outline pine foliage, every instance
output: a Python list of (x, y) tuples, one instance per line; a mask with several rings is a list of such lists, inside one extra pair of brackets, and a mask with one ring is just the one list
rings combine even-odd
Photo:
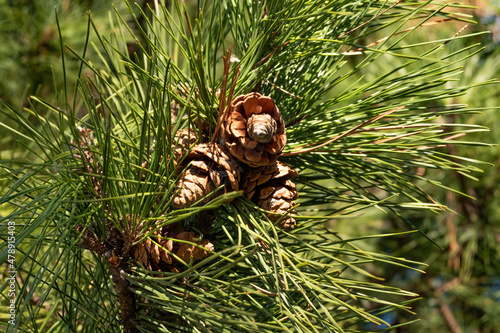
[[(444, 211), (448, 209), (422, 188), (444, 191), (453, 190), (417, 172), (422, 168), (455, 171), (466, 176), (478, 170), (478, 161), (452, 156), (441, 148), (451, 145), (482, 145), (457, 139), (468, 133), (486, 130), (479, 126), (446, 123), (447, 115), (473, 113), (479, 109), (440, 102), (465, 93), (472, 86), (452, 84), (461, 73), (460, 63), (481, 49), (479, 45), (469, 45), (451, 54), (442, 51), (455, 39), (468, 37), (465, 33), (417, 44), (405, 44), (405, 37), (422, 29), (430, 29), (449, 21), (466, 22), (467, 18), (453, 11), (456, 6), (430, 1), (275, 1), (199, 1), (191, 8), (176, 0), (165, 6), (155, 1), (149, 11), (129, 2), (127, 13), (116, 9), (110, 16), (112, 31), (101, 31), (89, 17), (90, 33), (100, 42), (86, 44), (84, 50), (68, 50), (82, 62), (76, 90), (64, 88), (54, 101), (30, 97), (30, 106), (21, 112), (3, 103), (1, 123), (25, 146), (25, 152), (13, 152), (14, 160), (1, 160), (2, 177), (6, 183), (0, 201), (13, 211), (1, 219), (0, 236), (7, 235), (7, 221), (15, 221), (18, 280), (17, 319), (15, 327), (6, 325), (7, 330), (66, 332), (120, 332), (125, 321), (125, 332), (349, 332), (369, 330), (368, 322), (384, 329), (383, 312), (410, 311), (417, 294), (386, 284), (375, 268), (390, 266), (422, 271), (425, 264), (364, 249), (365, 241), (399, 236), (414, 229), (404, 214), (410, 210)], [(178, 176), (175, 158), (175, 135), (180, 128), (194, 130), (200, 143), (217, 138), (218, 120), (234, 97), (254, 91), (271, 97), (278, 106), (286, 125), (287, 143), (279, 159), (297, 171), (296, 229), (285, 231), (262, 210), (237, 191), (205, 198), (185, 208), (173, 208)], [(208, 256), (200, 261), (177, 260), (176, 269), (147, 271), (132, 259), (131, 249), (145, 240), (160, 246), (169, 239), (199, 249), (202, 238), (214, 245)], [(358, 215), (373, 207), (396, 215), (408, 223), (408, 229), (381, 235), (341, 235), (333, 222)], [(394, 67), (363, 84), (359, 75), (368, 75), (381, 58), (394, 58)], [(199, 237), (186, 239), (156, 232), (179, 226)], [(96, 52), (104, 68), (85, 56), (90, 48)], [(1, 244), (0, 262), (6, 262), (9, 248)], [(374, 33), (388, 32), (384, 40), (373, 40)], [(83, 76), (83, 67), (94, 75)], [(208, 235), (202, 230), (211, 222)], [(128, 17), (136, 21), (132, 29)], [(9, 285), (2, 284), (2, 295)], [(14, 121), (21, 129), (8, 125)]]

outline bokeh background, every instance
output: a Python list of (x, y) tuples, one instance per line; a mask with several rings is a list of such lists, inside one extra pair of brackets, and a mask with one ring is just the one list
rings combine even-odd
[[(432, 193), (437, 200), (449, 206), (454, 211), (441, 214), (414, 212), (406, 217), (435, 243), (417, 233), (367, 244), (374, 251), (380, 250), (393, 255), (426, 262), (429, 266), (425, 274), (403, 269), (376, 267), (378, 275), (387, 276), (389, 284), (421, 294), (422, 299), (411, 306), (414, 313), (387, 313), (383, 319), (394, 325), (421, 318), (418, 322), (408, 326), (387, 329), (392, 332), (500, 332), (500, 151), (498, 147), (482, 148), (463, 146), (459, 148), (449, 148), (451, 154), (489, 162), (489, 166), (480, 166), (484, 171), (474, 174), (475, 180), (458, 173), (436, 173), (427, 175), (440, 181), (455, 190), (447, 193)], [(56, 99), (65, 84), (72, 88), (81, 63), (66, 50), (65, 58), (66, 73), (62, 70), (61, 44), (67, 44), (76, 50), (83, 49), (87, 39), (87, 11), (92, 12), (93, 22), (101, 31), (112, 30), (108, 18), (112, 2), (108, 0), (0, 0), (0, 99), (20, 111), (29, 105), (29, 96), (35, 95), (49, 101)], [(499, 124), (500, 85), (489, 81), (500, 76), (500, 1), (494, 0), (462, 1), (477, 8), (464, 7), (463, 15), (473, 15), (477, 24), (444, 23), (420, 29), (420, 33), (409, 35), (408, 45), (429, 40), (450, 38), (463, 28), (468, 33), (486, 31), (491, 32), (466, 39), (455, 38), (446, 49), (451, 53), (467, 45), (480, 43), (485, 49), (463, 63), (463, 73), (459, 79), (466, 84), (478, 84), (469, 94), (456, 97), (451, 103), (488, 108), (486, 112), (466, 115), (456, 122), (482, 125), (490, 128), (490, 132), (473, 134), (467, 139), (495, 144), (500, 142)], [(401, 219), (374, 210), (354, 220), (331, 222), (341, 232), (348, 229), (351, 236), (355, 232), (362, 234), (375, 231), (382, 233), (410, 229)], [(15, 149), (15, 140), (0, 133), (0, 160), (9, 156), (9, 152)], [(395, 63), (388, 61), (364, 74), (367, 81), (387, 71)], [(88, 57), (100, 61), (95, 49), (88, 49), (95, 54)], [(118, 10), (124, 9), (124, 4), (119, 1), (114, 4)], [(149, 1), (136, 1), (145, 8)], [(88, 42), (93, 43), (96, 36), (91, 36)], [(130, 26), (139, 24), (130, 20)]]

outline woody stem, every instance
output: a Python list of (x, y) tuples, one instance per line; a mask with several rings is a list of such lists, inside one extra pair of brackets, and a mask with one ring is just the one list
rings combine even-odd
[(136, 326), (137, 323), (136, 318), (136, 303), (135, 294), (130, 290), (129, 286), (129, 282), (125, 279), (122, 265), (117, 267), (110, 263), (109, 262), (109, 266), (112, 276), (113, 282), (115, 286), (115, 289), (118, 295), (121, 312), (121, 321), (124, 327), (124, 333), (135, 333), (139, 332)]

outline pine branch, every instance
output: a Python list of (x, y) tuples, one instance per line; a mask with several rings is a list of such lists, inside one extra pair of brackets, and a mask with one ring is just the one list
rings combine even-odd
[[(273, 1), (262, 2), (234, 2), (202, 1), (195, 11), (179, 1), (149, 9), (127, 3), (128, 15), (116, 8), (111, 18), (112, 34), (104, 33), (94, 20), (88, 21), (97, 42), (91, 45), (104, 66), (97, 66), (88, 53), (67, 48), (93, 76), (79, 79), (74, 96), (57, 96), (55, 103), (33, 96), (30, 107), (21, 113), (3, 104), (1, 126), (11, 131), (27, 147), (28, 163), (18, 151), (14, 161), (2, 160), (2, 176), (11, 185), (0, 201), (16, 208), (4, 219), (22, 222), (19, 239), (29, 239), (33, 244), (24, 246), (23, 277), (30, 292), (55, 293), (50, 301), (60, 305), (61, 324), (51, 317), (46, 322), (61, 330), (115, 330), (121, 324), (126, 332), (169, 331), (344, 331), (363, 330), (367, 322), (379, 327), (387, 323), (380, 314), (393, 311), (406, 312), (417, 295), (385, 283), (379, 267), (392, 267), (421, 272), (425, 264), (367, 248), (370, 239), (402, 238), (408, 231), (355, 235), (332, 226), (334, 222), (362, 215), (371, 207), (399, 216), (413, 228), (405, 215), (418, 210), (436, 212), (448, 209), (428, 188), (459, 192), (429, 177), (424, 170), (454, 171), (472, 177), (480, 162), (454, 156), (444, 149), (451, 145), (484, 145), (461, 137), (486, 130), (482, 126), (445, 123), (451, 114), (471, 114), (481, 110), (441, 101), (463, 95), (472, 85), (452, 85), (461, 70), (459, 64), (480, 49), (472, 45), (447, 54), (446, 50), (464, 36), (405, 44), (406, 38), (431, 22), (453, 22), (453, 10), (427, 2)], [(22, 305), (19, 326), (35, 329), (36, 311)], [(373, 35), (376, 31), (387, 31), (383, 40)], [(120, 309), (110, 309), (117, 295)], [(371, 74), (371, 67), (380, 66), (377, 76)], [(3, 247), (0, 257), (4, 263), (7, 249)]]
[(121, 323), (124, 328), (124, 332), (128, 333), (132, 333), (139, 332), (137, 325), (137, 313), (135, 295), (130, 289), (130, 285), (128, 281), (124, 276), (124, 271), (122, 267), (116, 267), (112, 265), (110, 260), (110, 269), (115, 287), (118, 296), (121, 312), (121, 316), (122, 318)]

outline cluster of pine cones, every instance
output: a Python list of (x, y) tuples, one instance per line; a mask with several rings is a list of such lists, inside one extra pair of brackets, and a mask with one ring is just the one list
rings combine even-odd
[[(206, 202), (225, 193), (241, 190), (245, 196), (266, 211), (269, 219), (285, 230), (292, 230), (296, 225), (295, 219), (288, 214), (295, 214), (293, 208), (298, 195), (295, 184), (290, 180), (298, 174), (287, 165), (278, 161), (278, 157), (281, 153), (286, 143), (285, 125), (278, 108), (272, 99), (255, 92), (239, 96), (232, 101), (222, 119), (219, 142), (204, 142), (203, 138), (198, 138), (195, 132), (184, 129), (175, 134), (172, 150), (179, 179), (173, 201), (174, 206), (179, 209)], [(213, 245), (205, 238), (191, 231), (186, 231), (179, 223), (156, 229), (151, 237), (146, 238), (131, 249), (131, 255), (135, 261), (148, 270), (177, 271), (183, 267), (181, 261), (187, 264), (201, 260), (209, 255), (214, 249)], [(89, 168), (95, 169), (96, 164), (88, 150), (93, 141), (88, 130), (82, 130), (80, 141), (84, 154), (78, 155)], [(92, 177), (94, 195), (102, 196), (97, 178)], [(105, 241), (98, 247), (100, 253), (104, 253), (105, 243), (111, 243)], [(99, 174), (102, 170), (84, 170), (90, 173)], [(135, 239), (124, 235), (123, 239)], [(205, 235), (209, 233), (210, 226), (206, 230)], [(142, 167), (148, 167), (146, 161)], [(118, 249), (108, 249), (114, 252)], [(117, 252), (130, 252), (126, 250)]]
[[(184, 129), (175, 134), (173, 147), (179, 180), (176, 186), (176, 194), (173, 200), (174, 206), (179, 209), (206, 202), (225, 193), (241, 190), (246, 197), (268, 212), (267, 217), (285, 230), (292, 230), (296, 225), (296, 220), (286, 214), (294, 213), (293, 208), (298, 195), (295, 185), (290, 179), (298, 174), (284, 163), (277, 161), (286, 143), (285, 125), (278, 108), (271, 98), (254, 93), (236, 97), (229, 107), (229, 112), (225, 115), (221, 128), (222, 133), (219, 142), (196, 143), (204, 140), (197, 137), (195, 132)], [(195, 262), (207, 257), (214, 247), (206, 238), (198, 238), (194, 233), (183, 230), (180, 226), (176, 226), (177, 231), (168, 231), (164, 228), (155, 232), (158, 236), (156, 244), (147, 239), (135, 247), (134, 255), (135, 261), (148, 269), (175, 262), (168, 253), (173, 253), (188, 264), (191, 260)], [(176, 247), (176, 242), (162, 240), (162, 237), (174, 238), (195, 243), (196, 246), (185, 243)]]
[(204, 198), (210, 199), (218, 195), (232, 191), (242, 190), (245, 196), (270, 213), (266, 216), (285, 230), (292, 230), (296, 224), (295, 218), (283, 216), (292, 212), (298, 194), (295, 185), (290, 179), (298, 174), (287, 165), (278, 161), (278, 157), (281, 153), (287, 141), (284, 122), (274, 101), (270, 98), (257, 93), (238, 96), (233, 100), (223, 121), (221, 139), (218, 143), (214, 142), (203, 143), (192, 146), (196, 134), (185, 130), (176, 135), (176, 141), (180, 143), (175, 150), (176, 157), (182, 157), (182, 151), (189, 151), (179, 164), (178, 170), (184, 170), (177, 185), (177, 194), (174, 200), (174, 206), (178, 208), (188, 207)]

